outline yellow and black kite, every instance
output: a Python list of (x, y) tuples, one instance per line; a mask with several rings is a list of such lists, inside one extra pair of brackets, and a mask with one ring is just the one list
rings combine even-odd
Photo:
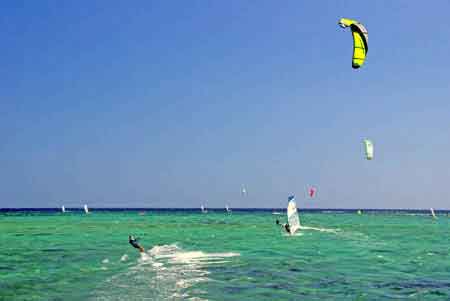
[(366, 28), (362, 24), (357, 21), (349, 19), (343, 18), (339, 20), (339, 25), (343, 28), (350, 27), (353, 37), (353, 50), (352, 67), (355, 69), (360, 68), (363, 64), (365, 60), (368, 50), (368, 32)]

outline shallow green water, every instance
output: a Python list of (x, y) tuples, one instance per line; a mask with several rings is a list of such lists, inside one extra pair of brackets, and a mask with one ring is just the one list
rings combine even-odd
[[(285, 215), (277, 216), (267, 212), (226, 213), (148, 212), (142, 216), (135, 211), (123, 212), (94, 212), (88, 216), (80, 213), (30, 213), (0, 214), (0, 300), (270, 300), (377, 300), (381, 299), (440, 300), (450, 299), (450, 218), (442, 215), (437, 221), (422, 215), (365, 214), (361, 216), (349, 213), (343, 214), (308, 213), (300, 215), (303, 225), (315, 228), (302, 230), (298, 236), (285, 236), (275, 224), (275, 218), (285, 219)], [(128, 244), (128, 234), (139, 235), (141, 244), (147, 249), (147, 254), (142, 256)]]

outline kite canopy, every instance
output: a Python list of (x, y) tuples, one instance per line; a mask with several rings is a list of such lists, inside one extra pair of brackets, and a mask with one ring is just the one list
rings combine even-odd
[(245, 196), (247, 193), (246, 188), (243, 186), (242, 185), (241, 194)]
[(372, 160), (373, 158), (373, 153), (374, 151), (373, 144), (370, 140), (366, 139), (363, 140), (365, 151), (365, 155), (367, 160)]
[(309, 197), (312, 198), (314, 197), (316, 192), (316, 188), (314, 187), (310, 187), (308, 191)]
[(368, 32), (366, 28), (360, 23), (358, 21), (344, 18), (341, 18), (338, 24), (343, 28), (350, 27), (353, 37), (353, 47), (352, 68), (356, 69), (360, 68), (364, 63), (368, 50)]

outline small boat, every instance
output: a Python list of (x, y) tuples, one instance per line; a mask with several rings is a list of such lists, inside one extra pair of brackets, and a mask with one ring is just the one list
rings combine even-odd
[(84, 210), (86, 214), (89, 214), (90, 213), (88, 208), (86, 203), (84, 206)]
[(64, 204), (61, 208), (61, 212), (64, 213), (66, 212)]

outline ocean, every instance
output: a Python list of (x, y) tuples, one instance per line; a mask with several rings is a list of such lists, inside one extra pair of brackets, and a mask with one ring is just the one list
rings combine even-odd
[[(153, 209), (93, 210), (87, 215), (73, 208), (64, 214), (55, 210), (0, 210), (0, 300), (386, 300), (450, 300), (450, 219), (447, 212), (437, 212), (438, 218), (433, 220), (427, 211), (363, 211), (362, 215), (356, 214), (356, 210), (329, 210), (299, 211), (303, 228), (294, 236), (288, 235), (275, 223), (276, 219), (286, 222), (285, 209), (268, 210), (248, 209), (227, 213), (223, 210), (210, 210), (206, 215), (197, 210), (159, 210)], [(139, 237), (139, 242), (147, 251), (141, 254), (127, 242), (130, 234)]]

